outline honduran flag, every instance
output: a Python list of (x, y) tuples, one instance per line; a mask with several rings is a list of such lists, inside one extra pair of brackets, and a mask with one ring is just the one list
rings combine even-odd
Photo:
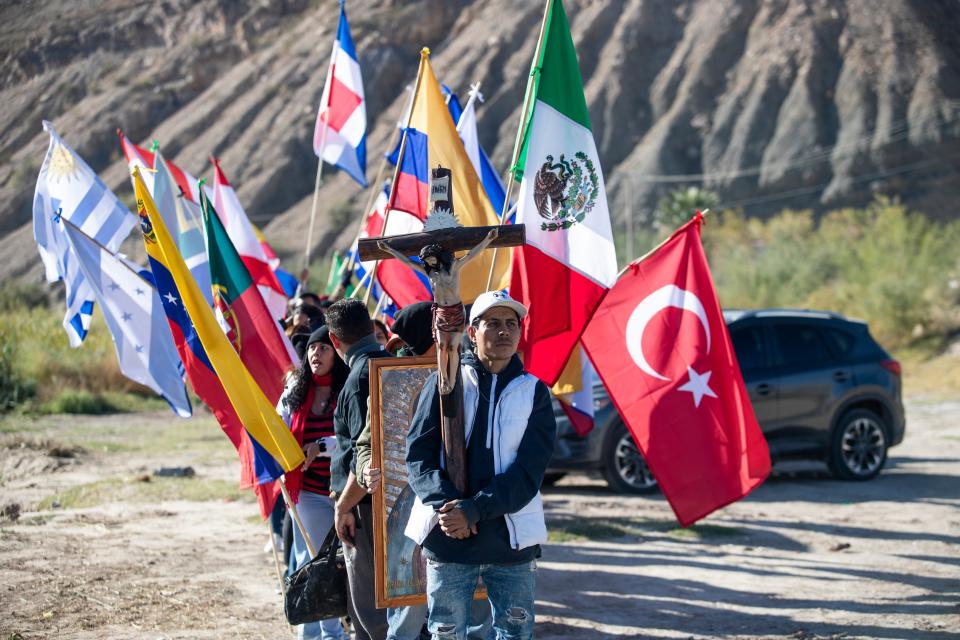
[[(429, 168), (439, 165), (452, 169), (453, 206), (459, 222), (465, 226), (499, 226), (498, 212), (494, 211), (476, 172), (457, 133), (456, 128), (429, 61), (429, 49), (421, 51), (421, 59), (417, 92), (413, 99), (408, 128), (403, 132), (406, 140), (399, 163), (400, 169), (388, 206), (393, 210), (390, 215), (390, 227), (396, 210), (404, 211), (422, 220), (426, 218), (428, 211)], [(489, 250), (483, 252), (463, 268), (461, 282), (461, 295), (464, 303), (470, 303), (485, 290), (495, 251)], [(507, 288), (509, 273), (509, 250), (499, 250), (490, 286), (493, 290)]]
[(574, 348), (608, 288), (616, 281), (618, 270), (603, 177), (592, 131), (574, 46), (561, 0), (550, 0), (545, 16), (543, 43), (538, 57), (533, 60), (528, 88), (533, 104), (517, 138), (518, 160), (512, 170), (521, 181), (516, 221), (526, 225), (526, 245), (515, 250), (509, 294), (530, 308), (529, 322), (524, 323), (520, 346), (526, 370), (551, 386), (558, 380)]
[(341, 0), (338, 27), (316, 122), (313, 143), (315, 153), (320, 159), (336, 166), (348, 173), (352, 178), (365, 187), (367, 183), (365, 178), (366, 160), (366, 112), (361, 72), (346, 16), (344, 0)]

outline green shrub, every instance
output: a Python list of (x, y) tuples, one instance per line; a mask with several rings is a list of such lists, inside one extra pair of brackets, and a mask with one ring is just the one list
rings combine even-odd
[(960, 293), (957, 282), (960, 277), (960, 222), (937, 223), (894, 202), (880, 199), (865, 209), (848, 209), (829, 213), (818, 221), (811, 212), (786, 211), (766, 221), (750, 219), (732, 211), (710, 218), (702, 236), (723, 307), (763, 308), (768, 307), (810, 308), (835, 311), (867, 321), (879, 342), (892, 348), (904, 347), (921, 339), (932, 348), (940, 348), (948, 336), (960, 329)]

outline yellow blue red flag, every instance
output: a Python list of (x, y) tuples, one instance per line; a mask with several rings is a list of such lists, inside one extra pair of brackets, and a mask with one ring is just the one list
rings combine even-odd
[[(428, 200), (429, 170), (440, 165), (452, 170), (453, 204), (457, 218), (465, 226), (491, 226), (500, 224), (499, 213), (494, 210), (458, 133), (429, 60), (429, 50), (424, 49), (421, 53), (417, 92), (414, 96), (403, 155), (398, 162), (400, 169), (389, 206), (392, 210), (388, 224), (382, 235), (393, 235), (394, 231), (404, 233), (416, 231), (415, 225), (402, 223), (401, 219), (406, 214), (422, 221), (428, 213)], [(470, 303), (485, 290), (494, 250), (484, 252), (465, 267), (461, 278), (461, 295), (464, 303)], [(490, 289), (503, 289), (509, 284), (510, 250), (500, 249), (497, 253), (497, 262)], [(390, 283), (384, 278), (380, 278), (384, 287), (393, 299), (404, 299), (391, 292)]]
[(166, 302), (182, 305), (209, 361), (240, 421), (253, 441), (271, 456), (284, 471), (291, 471), (304, 463), (304, 457), (301, 448), (245, 366), (224, 333), (190, 273), (162, 220), (148, 191), (139, 170), (134, 169), (135, 192), (141, 227), (152, 270), (156, 279), (173, 282), (180, 299)]

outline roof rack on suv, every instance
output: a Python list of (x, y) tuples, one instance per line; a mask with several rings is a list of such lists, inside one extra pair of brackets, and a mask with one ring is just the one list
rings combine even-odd
[(796, 317), (847, 320), (843, 315), (835, 312), (807, 309), (773, 308), (755, 310), (747, 309), (726, 309), (722, 312), (727, 322), (732, 322), (747, 317)]

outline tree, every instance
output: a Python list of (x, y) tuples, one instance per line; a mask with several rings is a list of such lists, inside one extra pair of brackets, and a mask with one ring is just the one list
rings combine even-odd
[(660, 200), (657, 209), (654, 214), (654, 223), (658, 234), (665, 235), (670, 233), (689, 220), (697, 209), (702, 210), (715, 208), (719, 201), (718, 195), (711, 191), (694, 186), (676, 189)]

